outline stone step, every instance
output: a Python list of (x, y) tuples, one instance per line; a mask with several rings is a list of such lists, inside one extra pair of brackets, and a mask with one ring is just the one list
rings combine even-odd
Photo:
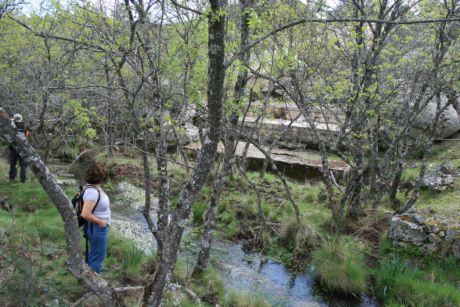
[[(293, 151), (277, 148), (273, 148), (270, 154), (280, 172), (288, 177), (302, 180), (309, 179), (318, 179), (322, 177), (322, 164), (320, 154), (316, 151), (311, 150)], [(254, 170), (260, 170), (261, 167), (266, 159), (264, 154), (258, 149), (250, 143), (247, 155), (247, 160), (249, 169)], [(329, 162), (329, 169), (333, 171), (337, 179), (339, 180), (344, 177), (351, 167), (344, 162), (330, 157)], [(246, 143), (240, 141), (238, 143), (235, 155), (241, 157), (243, 154)], [(191, 151), (195, 152), (199, 151), (201, 147), (201, 143), (193, 143), (186, 146), (185, 148)], [(219, 143), (218, 150), (219, 155), (224, 153), (224, 147), (222, 143)], [(269, 150), (268, 146), (262, 146), (265, 151)]]
[[(296, 120), (291, 124), (291, 120), (277, 119), (262, 119), (260, 122), (258, 127), (264, 144), (271, 143), (278, 141), (304, 144), (317, 147), (319, 143), (313, 129), (311, 127), (308, 123), (300, 119)], [(339, 133), (340, 127), (334, 124), (315, 123), (317, 129), (323, 139), (328, 139), (330, 138), (335, 139)], [(243, 133), (247, 134), (251, 132), (256, 124), (256, 117), (245, 117), (243, 124)]]
[[(260, 110), (265, 109), (265, 118), (279, 119), (283, 119), (287, 120), (294, 119), (298, 117), (302, 120), (304, 118), (299, 109), (297, 105), (291, 103), (281, 104), (275, 104), (271, 103), (264, 107), (260, 101), (256, 101), (251, 104), (251, 107), (248, 112), (246, 116), (255, 117), (259, 114)], [(319, 123), (323, 123), (328, 122), (333, 124), (337, 124), (336, 115), (341, 122), (345, 118), (341, 111), (334, 107), (330, 106), (327, 110), (323, 110), (318, 107), (314, 107), (309, 110), (308, 115), (311, 120)], [(325, 118), (324, 114), (326, 114), (327, 122)]]

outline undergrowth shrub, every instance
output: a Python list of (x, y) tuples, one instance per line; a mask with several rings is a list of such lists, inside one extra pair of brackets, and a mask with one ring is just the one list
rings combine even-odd
[(81, 296), (82, 289), (77, 280), (66, 268), (67, 257), (65, 250), (65, 243), (63, 227), (56, 209), (48, 204), (45, 208), (39, 208), (32, 213), (15, 210), (8, 211), (0, 210), (0, 229), (3, 229), (0, 247), (0, 266), (5, 274), (0, 274), (2, 279), (0, 292), (0, 302), (11, 302), (12, 306), (40, 306), (57, 298), (64, 304), (75, 300)]
[(76, 149), (71, 145), (67, 142), (65, 141), (61, 138), (56, 138), (50, 142), (50, 152), (52, 152), (54, 157), (58, 159), (64, 160), (68, 160), (72, 161), (76, 158), (78, 154)]
[(32, 306), (37, 305), (39, 301), (37, 298), (38, 277), (34, 269), (34, 265), (32, 260), (16, 256), (17, 257), (12, 257), (14, 269), (10, 277), (3, 282), (1, 286), (0, 291), (5, 293), (10, 299), (12, 303), (17, 304), (17, 306)]

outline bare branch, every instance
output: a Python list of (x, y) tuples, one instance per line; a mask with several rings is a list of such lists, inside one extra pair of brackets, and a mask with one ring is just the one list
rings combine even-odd
[(186, 10), (190, 11), (199, 15), (200, 15), (204, 14), (202, 12), (191, 8), (183, 5), (174, 0), (171, 0), (171, 1), (176, 7)]
[(38, 32), (31, 28), (30, 26), (23, 22), (10, 15), (8, 15), (8, 19), (9, 18), (25, 28), (26, 29), (35, 35), (35, 36), (45, 38), (49, 38), (64, 41), (80, 45), (103, 52), (109, 52), (108, 50), (98, 45), (93, 44), (88, 42), (78, 41), (74, 39), (66, 37), (60, 36), (45, 32)]
[(356, 23), (354, 22), (373, 24), (371, 23), (380, 24), (402, 25), (419, 24), (430, 24), (435, 23), (456, 22), (460, 22), (460, 18), (438, 19), (409, 20), (382, 20), (378, 19), (356, 18), (339, 18), (327, 19), (315, 18), (313, 19), (303, 18), (298, 20), (292, 21), (277, 28), (271, 31), (257, 39), (249, 43), (241, 48), (238, 53), (234, 54), (225, 64), (226, 68), (230, 65), (243, 53), (270, 37), (277, 33), (289, 28), (302, 24), (311, 23)]

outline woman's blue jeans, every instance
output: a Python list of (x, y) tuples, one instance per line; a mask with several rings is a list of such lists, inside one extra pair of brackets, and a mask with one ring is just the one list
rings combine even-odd
[(109, 226), (101, 227), (97, 224), (87, 222), (84, 226), (84, 232), (89, 242), (88, 264), (96, 273), (100, 274), (103, 262), (106, 257), (107, 253), (108, 231)]

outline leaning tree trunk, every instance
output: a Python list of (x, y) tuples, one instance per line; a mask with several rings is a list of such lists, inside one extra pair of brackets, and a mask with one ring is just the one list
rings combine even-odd
[(198, 161), (189, 180), (182, 188), (177, 206), (174, 212), (170, 223), (168, 227), (168, 238), (164, 245), (162, 254), (158, 261), (158, 265), (154, 275), (153, 280), (149, 281), (144, 294), (144, 304), (151, 306), (159, 306), (163, 295), (164, 288), (175, 265), (177, 258), (183, 232), (194, 201), (205, 183), (212, 166), (217, 151), (217, 147), (221, 132), (222, 104), (224, 79), (225, 75), (224, 59), (225, 53), (225, 14), (223, 14), (225, 0), (210, 0), (211, 8), (208, 19), (208, 56), (209, 60), (208, 69), (208, 89), (207, 93), (208, 99), (208, 116), (207, 120), (209, 129), (204, 138), (203, 147), (198, 158)]
[(75, 212), (70, 201), (55, 179), (34, 149), (29, 143), (23, 133), (19, 132), (11, 122), (7, 113), (0, 106), (0, 127), (1, 133), (8, 143), (12, 145), (22, 158), (30, 165), (33, 172), (51, 200), (58, 210), (64, 223), (69, 269), (72, 273), (86, 288), (94, 293), (103, 301), (106, 306), (124, 306), (124, 304), (114, 291), (103, 278), (93, 272), (84, 261), (80, 244), (80, 232), (78, 226)]

